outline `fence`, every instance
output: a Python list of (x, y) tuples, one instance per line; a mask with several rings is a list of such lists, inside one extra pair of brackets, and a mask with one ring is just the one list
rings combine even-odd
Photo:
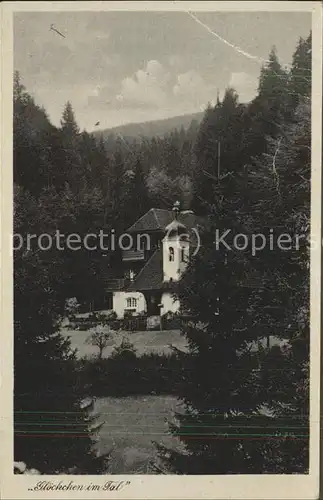
[(113, 330), (138, 331), (146, 331), (147, 329), (147, 318), (145, 317), (136, 317), (134, 318), (127, 318), (117, 319), (106, 321)]
[(70, 327), (76, 329), (82, 330), (83, 331), (103, 323), (109, 325), (111, 329), (116, 331), (121, 330), (127, 331), (166, 330), (175, 330), (180, 329), (187, 324), (190, 318), (178, 315), (166, 315), (161, 317), (160, 323), (153, 327), (147, 327), (147, 316), (140, 316), (127, 318), (113, 319), (103, 319), (101, 315), (97, 316), (93, 315), (92, 317), (80, 318), (74, 318), (70, 320)]

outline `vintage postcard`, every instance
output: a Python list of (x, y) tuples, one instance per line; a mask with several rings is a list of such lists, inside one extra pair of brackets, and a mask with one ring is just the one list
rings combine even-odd
[(1, 6), (1, 273), (1, 389), (2, 393), (0, 497), (6, 500), (43, 498), (186, 499), (314, 499), (319, 497), (321, 275), (322, 2), (173, 2), (39, 2), (3, 2)]

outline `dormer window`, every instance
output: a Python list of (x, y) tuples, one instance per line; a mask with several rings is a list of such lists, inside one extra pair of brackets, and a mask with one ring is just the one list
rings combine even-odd
[(131, 297), (126, 299), (127, 308), (136, 308), (137, 306), (137, 299), (133, 297)]
[(169, 247), (169, 261), (172, 262), (174, 261), (174, 249), (173, 247)]

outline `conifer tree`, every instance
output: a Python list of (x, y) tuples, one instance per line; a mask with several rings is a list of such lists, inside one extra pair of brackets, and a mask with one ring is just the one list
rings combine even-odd
[[(184, 410), (176, 414), (177, 423), (170, 425), (171, 432), (179, 438), (184, 448), (182, 452), (158, 446), (161, 462), (168, 472), (182, 474), (214, 474), (261, 473), (261, 461), (257, 450), (247, 438), (259, 432), (260, 421), (258, 393), (253, 388), (254, 372), (258, 365), (257, 357), (250, 351), (252, 342), (256, 341), (255, 333), (249, 334), (250, 317), (249, 313), (251, 292), (245, 285), (248, 268), (248, 261), (244, 251), (233, 249), (232, 236), (246, 230), (236, 214), (237, 198), (233, 202), (223, 195), (221, 187), (215, 187), (214, 192), (214, 204), (216, 208), (210, 217), (210, 230), (202, 238), (202, 247), (180, 282), (177, 290), (183, 309), (193, 318), (183, 332), (189, 343), (189, 354), (177, 352), (182, 368), (182, 381), (178, 387), (178, 396), (184, 404)], [(232, 250), (214, 241), (216, 233), (220, 236), (230, 229), (233, 235), (226, 240)], [(240, 180), (237, 174), (234, 179), (238, 193)]]
[(266, 97), (270, 102), (276, 103), (276, 100), (281, 99), (282, 93), (288, 81), (288, 74), (282, 67), (278, 59), (275, 46), (273, 47), (269, 55), (268, 61), (265, 66), (262, 67), (260, 75), (258, 89), (258, 93), (259, 97)]
[(289, 98), (289, 72), (282, 67), (278, 58), (275, 47), (271, 51), (267, 62), (261, 69), (258, 88), (258, 94), (248, 107), (245, 117), (245, 139), (247, 156), (244, 163), (250, 163), (250, 159), (257, 157), (265, 151), (267, 146), (267, 137), (276, 137), (280, 132), (280, 128), (283, 122), (290, 117), (288, 102)]
[(289, 88), (288, 88), (290, 99), (290, 104), (294, 111), (300, 103), (305, 100), (308, 101), (311, 95), (311, 81), (312, 51), (311, 47), (312, 45), (312, 38), (311, 33), (306, 39), (300, 38), (296, 49), (293, 55), (293, 60), (290, 75)]
[(31, 192), (37, 196), (44, 185), (51, 185), (54, 167), (52, 162), (50, 136), (54, 132), (54, 128), (50, 123), (45, 111), (34, 103), (33, 98), (29, 95), (21, 81), (19, 73), (15, 72), (14, 80), (13, 99), (13, 142), (14, 146), (13, 151), (13, 173), (15, 182), (25, 186)]
[(124, 215), (124, 197), (125, 193), (124, 189), (125, 183), (125, 174), (124, 161), (120, 150), (117, 150), (109, 164), (107, 175), (107, 193), (105, 201), (105, 222), (106, 226), (112, 228), (117, 231), (120, 229), (124, 229), (122, 220)]
[(150, 204), (148, 195), (148, 191), (146, 183), (146, 179), (143, 170), (142, 164), (139, 158), (136, 161), (132, 174), (128, 179), (127, 186), (126, 204), (128, 219), (125, 223), (125, 228), (131, 225), (147, 211), (149, 210)]
[(57, 154), (57, 162), (61, 161), (64, 164), (66, 180), (74, 191), (76, 191), (86, 184), (85, 170), (83, 167), (84, 159), (81, 155), (79, 128), (76, 122), (71, 103), (67, 102), (63, 111), (61, 122), (61, 127), (60, 131), (61, 139), (61, 147), (54, 152)]
[(78, 135), (79, 133), (79, 128), (76, 122), (74, 112), (71, 104), (68, 100), (64, 108), (61, 121), (61, 128), (62, 130), (66, 135), (70, 137), (74, 137)]
[[(75, 355), (71, 349), (69, 341), (63, 338), (58, 331), (65, 303), (64, 284), (65, 277), (62, 252), (51, 250), (43, 251), (35, 246), (28, 251), (24, 247), (15, 252), (14, 271), (14, 427), (14, 455), (16, 461), (22, 461), (37, 469), (42, 473), (52, 474), (59, 473), (100, 473), (107, 469), (103, 457), (99, 458), (94, 449), (95, 431), (99, 429), (92, 415), (90, 402), (86, 402), (86, 392), (80, 383)], [(40, 207), (38, 202), (27, 192), (18, 187), (15, 196), (15, 231), (26, 239), (27, 232), (41, 233), (40, 229), (43, 225), (44, 206)]]
[(192, 204), (194, 210), (198, 213), (208, 213), (210, 205), (212, 206), (213, 202), (213, 192), (214, 188), (218, 183), (221, 177), (231, 175), (233, 171), (239, 170), (243, 162), (242, 153), (243, 119), (244, 107), (238, 104), (238, 96), (234, 90), (229, 88), (226, 91), (222, 102), (220, 102), (213, 108), (210, 104), (205, 112), (204, 118), (201, 124), (195, 145), (196, 167), (193, 177), (194, 187), (194, 198)]
[(309, 407), (309, 246), (308, 240), (310, 227), (310, 176), (311, 172), (310, 153), (311, 136), (310, 129), (310, 107), (308, 103), (298, 105), (292, 122), (285, 125), (279, 138), (269, 140), (268, 153), (263, 155), (257, 160), (255, 168), (250, 170), (251, 182), (249, 188), (257, 193), (253, 198), (252, 206), (254, 217), (258, 219), (259, 228), (266, 226), (274, 230), (275, 238), (285, 234), (284, 244), (275, 243), (274, 249), (267, 245), (253, 262), (267, 286), (253, 295), (253, 314), (255, 325), (261, 325), (262, 332), (280, 339), (279, 346), (273, 346), (260, 357), (259, 386), (267, 406), (271, 409), (273, 417), (272, 428), (276, 438), (273, 444), (263, 443), (266, 468), (271, 472), (289, 473), (304, 472), (308, 469)]

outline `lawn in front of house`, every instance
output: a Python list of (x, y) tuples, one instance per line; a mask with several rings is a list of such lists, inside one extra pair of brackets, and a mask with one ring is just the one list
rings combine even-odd
[(167, 420), (174, 421), (174, 412), (181, 411), (181, 405), (177, 399), (171, 396), (134, 396), (122, 398), (107, 397), (95, 399), (94, 412), (99, 415), (98, 421), (104, 423), (99, 432), (98, 437), (97, 449), (102, 454), (111, 451), (111, 459), (109, 473), (114, 474), (146, 474), (153, 473), (149, 463), (157, 461), (156, 448), (152, 441), (155, 441), (168, 447), (179, 449), (181, 445), (178, 439), (170, 434), (168, 429)]
[[(109, 357), (113, 349), (121, 343), (124, 337), (134, 345), (138, 356), (147, 353), (154, 352), (160, 354), (164, 354), (171, 353), (170, 343), (180, 349), (185, 349), (187, 346), (186, 339), (181, 335), (179, 330), (159, 330), (157, 331), (120, 332), (118, 332), (112, 335), (110, 345), (103, 351), (103, 357)], [(73, 330), (65, 327), (61, 329), (61, 333), (65, 338), (69, 337), (71, 342), (71, 347), (77, 350), (77, 355), (79, 358), (92, 357), (98, 355), (98, 348), (85, 342), (89, 335), (89, 331)]]

